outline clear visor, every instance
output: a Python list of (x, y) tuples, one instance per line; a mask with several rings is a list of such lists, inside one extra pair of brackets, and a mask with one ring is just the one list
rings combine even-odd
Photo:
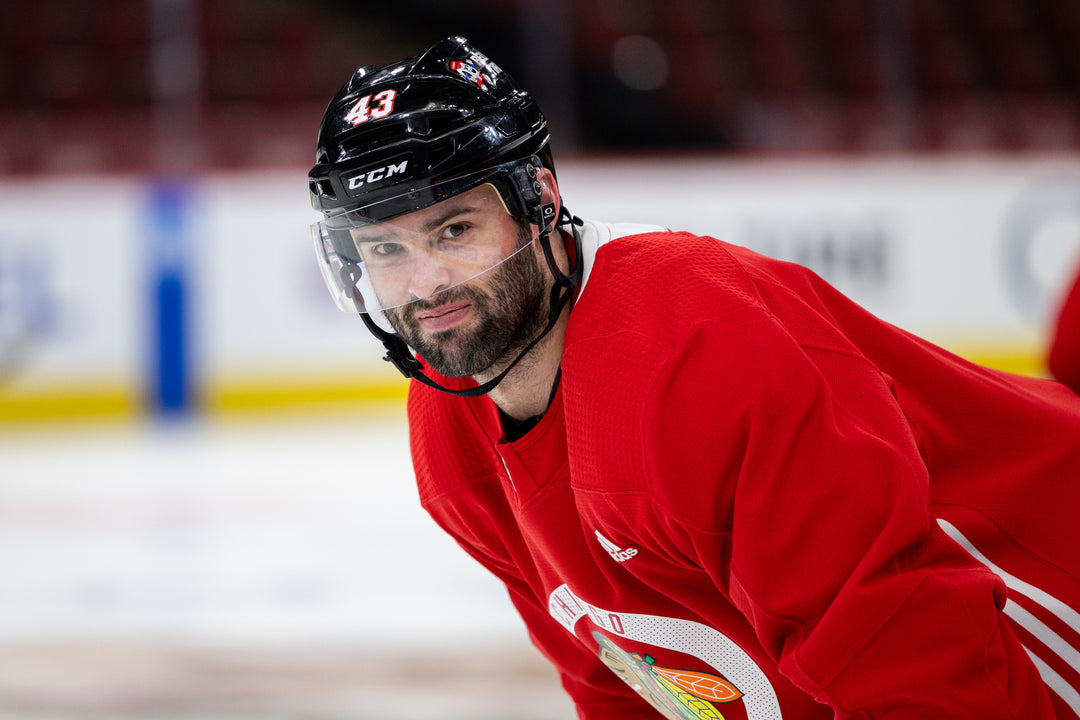
[(362, 209), (320, 220), (311, 226), (318, 262), (325, 282), (338, 307), (347, 312), (376, 313), (432, 297), (475, 279), (528, 247), (538, 236), (532, 225), (526, 230), (511, 216), (495, 187), (487, 183), (424, 208), (380, 222), (373, 221)]

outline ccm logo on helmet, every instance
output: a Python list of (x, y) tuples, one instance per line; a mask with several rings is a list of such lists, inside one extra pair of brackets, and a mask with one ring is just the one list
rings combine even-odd
[(356, 190), (366, 185), (370, 185), (377, 182), (405, 173), (407, 168), (408, 160), (407, 159), (395, 164), (390, 164), (362, 172), (347, 179), (346, 187), (350, 190)]

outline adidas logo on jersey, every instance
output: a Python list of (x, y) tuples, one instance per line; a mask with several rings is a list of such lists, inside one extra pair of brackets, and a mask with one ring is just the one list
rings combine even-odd
[(595, 534), (600, 544), (612, 558), (618, 562), (624, 562), (632, 558), (638, 553), (638, 549), (631, 547), (623, 549), (605, 537), (597, 530)]

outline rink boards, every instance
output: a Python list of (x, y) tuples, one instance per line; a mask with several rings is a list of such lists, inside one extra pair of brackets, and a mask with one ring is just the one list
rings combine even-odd
[[(210, 175), (161, 181), (131, 177), (70, 177), (0, 182), (0, 421), (48, 417), (285, 410), (399, 401), (406, 386), (358, 319), (334, 309), (314, 263), (308, 226), (315, 218), (308, 204), (303, 167), (291, 172)], [(654, 158), (579, 158), (559, 163), (562, 194), (572, 212), (597, 220), (653, 223), (710, 235), (775, 256), (807, 264), (876, 314), (978, 362), (1026, 374), (1044, 373), (1042, 356), (1056, 301), (1080, 260), (1080, 157), (875, 159), (734, 161), (712, 158), (658, 156)]]

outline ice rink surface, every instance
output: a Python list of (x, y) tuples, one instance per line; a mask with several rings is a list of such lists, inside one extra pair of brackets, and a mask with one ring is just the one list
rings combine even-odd
[(417, 503), (402, 413), (392, 410), (370, 415), (55, 425), (0, 428), (0, 720), (79, 718), (198, 720), (269, 718), (493, 720), (568, 720), (575, 715), (552, 670), (532, 647), (501, 586), (432, 523)]

